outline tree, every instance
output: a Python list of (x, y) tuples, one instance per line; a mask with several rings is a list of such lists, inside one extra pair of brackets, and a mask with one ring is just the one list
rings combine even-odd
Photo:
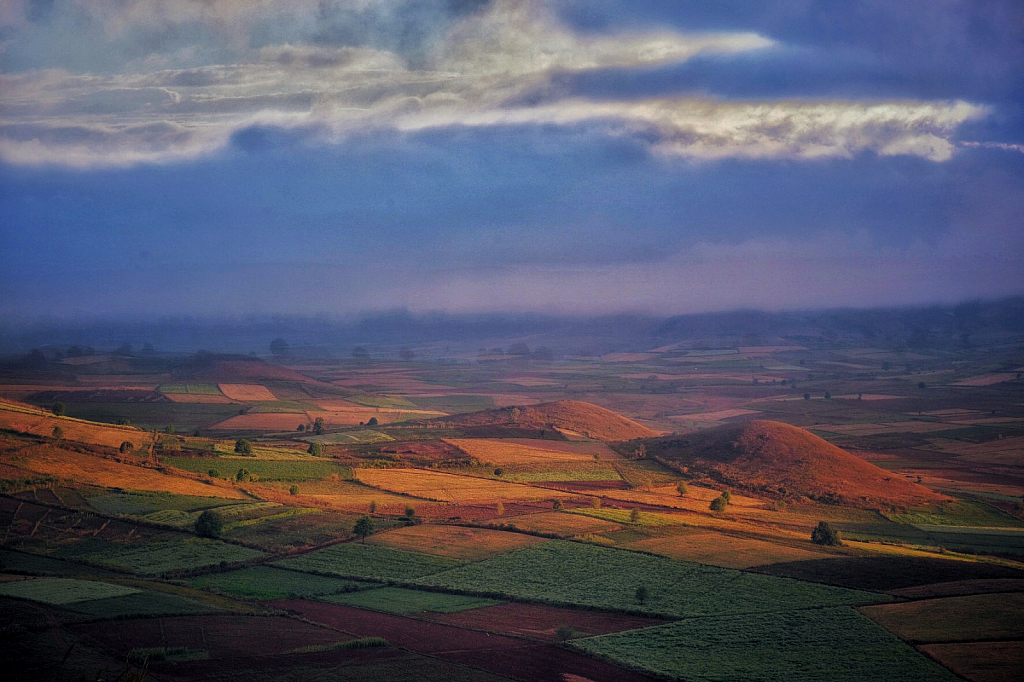
[(56, 440), (62, 440), (64, 433), (62, 427), (58, 426), (54, 426), (52, 433), (52, 437)]
[(553, 503), (553, 509), (557, 511), (564, 510), (564, 504), (561, 499), (555, 499)]
[(518, 424), (521, 417), (521, 410), (517, 407), (512, 407), (509, 411), (509, 419), (511, 424)]
[(510, 345), (507, 353), (510, 355), (526, 356), (530, 356), (530, 349), (526, 344), (521, 342), (517, 342)]
[(127, 454), (131, 453), (134, 449), (134, 444), (129, 441), (123, 441), (119, 448), (120, 453)]
[(117, 423), (122, 426), (131, 426), (131, 422), (130, 419), (126, 418), (120, 418)]
[(641, 519), (639, 509), (633, 508), (630, 514), (630, 522), (635, 524), (639, 524)]
[(196, 534), (202, 537), (212, 538), (216, 538), (220, 536), (222, 529), (222, 522), (220, 516), (213, 511), (207, 510), (199, 515), (195, 522), (194, 527)]
[(375, 500), (371, 500), (369, 507), (369, 511), (371, 514), (376, 513), (377, 509), (377, 504)]
[(824, 397), (827, 400), (832, 398), (832, 396), (830, 392), (825, 390)]
[(679, 481), (676, 486), (677, 491), (680, 496), (684, 497), (688, 494), (688, 489), (686, 483), (682, 481)]
[(234, 452), (242, 455), (249, 456), (253, 455), (253, 448), (251, 442), (245, 439), (237, 439), (234, 448)]
[(56, 417), (65, 416), (66, 412), (66, 405), (62, 402), (56, 402), (52, 408), (52, 412)]
[(324, 447), (322, 443), (318, 442), (312, 442), (307, 449), (307, 453), (317, 457), (323, 456), (324, 452)]
[(251, 472), (244, 468), (240, 468), (237, 473), (235, 478), (237, 482), (242, 482), (251, 480)]
[(922, 381), (920, 381), (919, 383), (918, 381), (917, 387), (920, 389), (925, 389), (926, 387), (926, 383)]
[(635, 593), (635, 597), (637, 601), (642, 606), (648, 598), (649, 592), (646, 586), (641, 585), (636, 588)]
[(639, 460), (645, 459), (647, 455), (646, 444), (642, 443), (634, 450), (632, 459)]
[(557, 638), (559, 642), (564, 644), (576, 634), (575, 630), (565, 624), (557, 628), (555, 632)]
[(212, 478), (220, 478), (221, 474), (218, 469), (214, 468), (212, 468), (208, 470), (208, 475)]
[(312, 428), (315, 435), (320, 435), (324, 432), (325, 420), (321, 417), (317, 417), (314, 421)]
[(289, 345), (285, 339), (279, 337), (271, 341), (270, 346), (270, 353), (276, 358), (282, 358), (288, 355), (289, 351)]
[(725, 498), (726, 503), (730, 503), (731, 501), (731, 494), (728, 490), (721, 492), (721, 497)]
[(494, 469), (494, 476), (499, 477), (503, 476), (503, 469), (499, 467)]
[(375, 417), (371, 417), (367, 422), (367, 426), (377, 426), (379, 423), (377, 418)]
[(299, 488), (298, 486), (294, 484), (290, 486), (289, 491), (290, 495), (298, 495), (299, 493)]
[(353, 533), (361, 538), (361, 542), (365, 544), (365, 538), (374, 533), (374, 526), (373, 521), (368, 515), (362, 515), (356, 522), (353, 529)]
[(805, 401), (809, 401), (811, 398), (811, 397), (810, 393), (805, 393), (803, 394), (803, 398)]
[(304, 432), (306, 428), (305, 424), (300, 423), (297, 428), (296, 430), (299, 432)]
[(721, 512), (726, 510), (728, 504), (728, 500), (723, 496), (719, 496), (712, 501), (710, 505), (710, 510), (717, 512)]
[(405, 510), (405, 517), (411, 520), (415, 518), (416, 514), (416, 510), (412, 505), (408, 505)]
[(811, 536), (811, 541), (815, 544), (827, 546), (842, 546), (841, 536), (839, 531), (835, 529), (826, 521), (820, 521), (812, 531)]
[(170, 424), (165, 427), (165, 433), (168, 434), (175, 434), (175, 430), (174, 425)]

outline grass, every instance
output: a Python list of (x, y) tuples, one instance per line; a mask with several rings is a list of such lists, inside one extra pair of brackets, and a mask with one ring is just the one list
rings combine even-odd
[(204, 613), (218, 609), (207, 603), (203, 603), (168, 593), (148, 591), (141, 591), (133, 594), (75, 603), (65, 607), (80, 613), (99, 618), (117, 618), (160, 615), (183, 615)]
[(84, 601), (121, 596), (138, 592), (136, 588), (90, 580), (80, 580), (61, 578), (33, 578), (26, 580), (0, 583), (0, 595), (25, 599), (55, 605), (61, 605)]
[(254, 566), (228, 572), (204, 575), (191, 580), (189, 584), (194, 588), (207, 589), (214, 588), (223, 592), (254, 599), (269, 600), (293, 597), (305, 597), (326, 595), (349, 592), (370, 587), (371, 584), (303, 573), (267, 566)]
[(280, 481), (301, 481), (322, 479), (334, 475), (347, 479), (352, 478), (352, 471), (349, 467), (322, 460), (262, 460), (255, 458), (208, 458), (162, 457), (161, 459), (166, 465), (185, 470), (205, 474), (211, 469), (217, 469), (223, 477), (232, 477), (242, 468), (246, 469), (259, 480)]
[[(235, 526), (225, 533), (228, 537), (274, 551), (286, 551), (294, 548), (316, 546), (330, 541), (349, 537), (357, 515), (333, 511), (324, 511), (317, 514), (292, 515), (286, 518), (278, 517), (255, 525)], [(386, 522), (378, 520), (376, 524), (379, 529), (385, 527)]]
[(363, 406), (394, 409), (415, 409), (416, 405), (403, 397), (397, 396), (373, 395), (356, 395), (346, 398), (346, 400)]
[(572, 513), (624, 524), (631, 524), (645, 526), (671, 526), (684, 524), (680, 521), (662, 514), (646, 512), (639, 512), (638, 521), (633, 523), (631, 510), (603, 508), (599, 509), (587, 508), (578, 508), (571, 511)]
[(419, 552), (461, 560), (474, 561), (486, 559), (507, 552), (544, 542), (544, 539), (524, 534), (479, 528), (444, 525), (414, 525), (371, 536), (368, 540), (371, 544), (412, 552)]
[(167, 493), (120, 492), (87, 497), (89, 506), (102, 514), (117, 516), (144, 516), (158, 511), (171, 510), (186, 512), (238, 504), (237, 501), (220, 498), (213, 498)]
[(841, 607), (788, 613), (692, 619), (639, 630), (574, 640), (571, 645), (589, 653), (608, 657), (617, 662), (663, 675), (695, 682), (730, 680), (781, 682), (796, 680), (867, 682), (886, 679), (913, 682), (956, 680), (955, 676), (850, 609)]
[(384, 579), (414, 579), (449, 569), (460, 564), (457, 560), (357, 543), (344, 543), (299, 556), (280, 560), (276, 565), (301, 571), (335, 575), (342, 577)]
[(36, 575), (58, 576), (111, 575), (106, 570), (42, 556), (0, 548), (0, 572), (13, 572)]
[(319, 442), (325, 444), (351, 444), (385, 442), (393, 441), (394, 438), (382, 432), (370, 429), (358, 429), (360, 430), (349, 431), (306, 437), (302, 439), (307, 442)]
[(382, 588), (348, 594), (332, 595), (321, 597), (322, 601), (397, 614), (405, 614), (426, 611), (441, 613), (451, 613), (500, 604), (499, 601), (484, 598), (422, 591), (391, 587)]
[(218, 564), (246, 561), (264, 555), (259, 551), (206, 538), (189, 538), (180, 540), (154, 542), (138, 545), (119, 545), (112, 543), (99, 543), (83, 542), (58, 551), (72, 558), (112, 567), (129, 570), (136, 574), (151, 576), (177, 571), (196, 569)]
[(1024, 528), (1024, 523), (985, 503), (966, 501), (955, 501), (934, 507), (908, 511), (904, 513), (883, 513), (887, 518), (898, 523), (917, 525), (955, 526), (996, 527), (1007, 527)]
[[(420, 579), (416, 583), (500, 598), (519, 598), (544, 602), (683, 617), (715, 615), (734, 613), (756, 613), (835, 605), (862, 605), (891, 600), (887, 596), (748, 573), (587, 544), (555, 540), (477, 563), (466, 565)], [(635, 591), (640, 586), (646, 587), (649, 596), (643, 605), (636, 602)]]
[(166, 394), (184, 394), (207, 395), (222, 395), (219, 387), (215, 384), (164, 384), (159, 386), (157, 390), (161, 393)]

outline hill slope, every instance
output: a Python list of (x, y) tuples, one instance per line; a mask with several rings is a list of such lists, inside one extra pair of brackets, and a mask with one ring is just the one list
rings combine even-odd
[(457, 427), (506, 427), (513, 429), (539, 430), (552, 428), (577, 433), (591, 439), (605, 441), (617, 441), (657, 436), (658, 433), (619, 414), (593, 404), (580, 401), (563, 400), (535, 405), (505, 408), (444, 417), (443, 421), (450, 423)]
[[(682, 436), (671, 436), (643, 441), (649, 455), (678, 467), (687, 467), (691, 473), (705, 474), (728, 485), (785, 496), (797, 495), (859, 507), (897, 506), (902, 507), (948, 499), (943, 496), (865, 461), (800, 428), (773, 421), (753, 421), (736, 425), (729, 425)], [(632, 450), (638, 444), (632, 443), (627, 446)]]

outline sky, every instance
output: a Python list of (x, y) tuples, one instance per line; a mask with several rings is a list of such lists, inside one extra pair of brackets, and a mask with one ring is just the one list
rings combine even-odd
[(169, 315), (342, 314), (379, 310), (599, 314), (630, 311), (666, 315), (745, 308), (772, 310), (923, 304), (1024, 294), (1024, 5), (1017, 0), (775, 0), (760, 2), (678, 0), (1, 0), (0, 5), (0, 316), (8, 320), (160, 317)]

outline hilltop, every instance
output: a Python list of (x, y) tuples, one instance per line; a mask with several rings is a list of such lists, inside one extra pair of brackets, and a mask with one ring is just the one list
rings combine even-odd
[(267, 380), (274, 381), (289, 381), (307, 383), (319, 383), (310, 377), (273, 363), (254, 357), (238, 355), (203, 353), (198, 353), (179, 364), (174, 373), (178, 379), (205, 380), (219, 382), (255, 382)]
[(801, 428), (774, 421), (762, 420), (714, 428), (692, 434), (676, 435), (624, 444), (631, 452), (642, 443), (647, 448), (647, 455), (691, 474), (702, 474), (728, 485), (783, 496), (800, 495), (823, 501), (868, 508), (883, 506), (905, 507), (948, 499), (930, 490), (871, 464)]
[(577, 435), (600, 441), (619, 441), (658, 436), (657, 432), (612, 411), (587, 402), (567, 400), (531, 405), (481, 411), (441, 418), (446, 422), (456, 427), (506, 427), (512, 430), (531, 430), (552, 429), (571, 435)]

